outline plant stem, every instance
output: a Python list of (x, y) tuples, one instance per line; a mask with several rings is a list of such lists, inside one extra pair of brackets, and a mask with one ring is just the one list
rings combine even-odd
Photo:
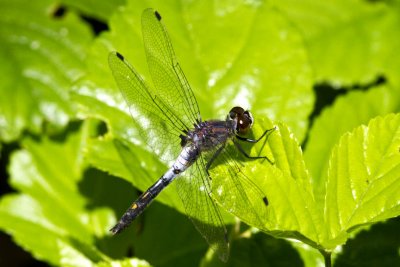
[(323, 250), (319, 250), (322, 255), (323, 255), (325, 264), (325, 267), (329, 267), (333, 266), (331, 264), (331, 252), (330, 252)]

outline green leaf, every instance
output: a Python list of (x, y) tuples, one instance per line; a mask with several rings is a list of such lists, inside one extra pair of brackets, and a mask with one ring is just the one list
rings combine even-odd
[[(141, 188), (146, 189), (150, 186), (166, 171), (166, 167), (156, 158), (154, 154), (151, 154), (140, 147), (132, 144), (119, 141), (118, 139), (110, 140), (110, 137), (102, 140), (90, 140), (88, 144), (86, 156), (90, 164), (98, 167), (102, 170), (116, 176), (121, 177), (131, 183), (137, 188)], [(184, 209), (181, 201), (177, 194), (174, 186), (165, 188), (156, 199), (167, 206), (174, 207), (184, 213)], [(131, 203), (126, 203), (126, 208)], [(136, 153), (131, 152), (136, 150)]]
[(203, 267), (236, 266), (241, 266), (245, 267), (252, 266), (302, 266), (302, 262), (299, 255), (289, 243), (290, 242), (280, 239), (276, 239), (259, 233), (250, 236), (250, 237), (243, 236), (233, 240), (231, 248), (231, 255), (227, 263), (223, 263), (215, 258), (208, 260), (203, 260), (200, 266)]
[(307, 267), (312, 267), (321, 265), (323, 259), (322, 259), (320, 251), (319, 251), (312, 247), (306, 244), (293, 240), (293, 242), (291, 242), (292, 247), (297, 250), (302, 260), (304, 266)]
[[(213, 19), (217, 18), (211, 9), (211, 5), (196, 5), (185, 3), (183, 7), (159, 2), (157, 7), (169, 32), (178, 58), (195, 92), (205, 119), (210, 118), (225, 118), (227, 112), (233, 105), (242, 104), (250, 106), (259, 119), (266, 115), (284, 117), (299, 137), (303, 138), (307, 118), (313, 99), (310, 86), (311, 76), (301, 38), (291, 24), (274, 9), (267, 4), (259, 6), (249, 4), (232, 6), (234, 12), (222, 13), (226, 16), (216, 28), (212, 28), (206, 33), (199, 25), (209, 20), (193, 14), (211, 14)], [(125, 150), (128, 158), (139, 160), (141, 166), (158, 166), (143, 148), (150, 150), (142, 141), (140, 134), (130, 121), (130, 115), (124, 107), (125, 103), (111, 76), (111, 72), (105, 65), (98, 64), (88, 73), (87, 80), (75, 87), (73, 98), (80, 103), (83, 116), (95, 117), (106, 121), (110, 131), (110, 137), (128, 141), (138, 145), (130, 146), (131, 152)], [(142, 10), (148, 5), (142, 1), (139, 5), (130, 3), (126, 8), (119, 11), (111, 21), (111, 33), (100, 38), (93, 48), (91, 62), (104, 62), (112, 44), (126, 57), (139, 72), (148, 78), (144, 49), (141, 44), (140, 17)], [(138, 175), (130, 171), (135, 177), (127, 178), (128, 172), (118, 174), (117, 165), (112, 166), (106, 159), (111, 154), (105, 153), (111, 147), (111, 142), (98, 142), (93, 153), (87, 154), (95, 158), (90, 162), (98, 168), (116, 175), (123, 175), (142, 191), (146, 189), (165, 171), (165, 167), (158, 168), (158, 174), (152, 171), (146, 175), (153, 180), (146, 180), (145, 175)], [(244, 40), (231, 45), (230, 54), (225, 54), (227, 50), (221, 47), (221, 57), (216, 57), (217, 50), (208, 43), (202, 43), (202, 40), (212, 37), (216, 46), (227, 43), (231, 37), (222, 33), (234, 31), (234, 25), (242, 33)], [(168, 199), (161, 197), (160, 201), (168, 205), (176, 205), (179, 200), (173, 190), (165, 193), (171, 195)], [(278, 75), (276, 71), (285, 69), (285, 77)], [(308, 107), (300, 110), (295, 107), (299, 104)], [(188, 23), (192, 24), (196, 27), (187, 28)], [(131, 162), (125, 159), (125, 167)], [(264, 42), (260, 36), (269, 40)], [(244, 17), (247, 23), (241, 23)], [(202, 62), (207, 58), (212, 61)], [(176, 207), (181, 211), (181, 204)], [(224, 99), (230, 99), (229, 103)]]
[(369, 83), (375, 80), (378, 75), (383, 75), (393, 84), (400, 85), (400, 80), (398, 74), (398, 70), (400, 66), (400, 58), (397, 52), (400, 46), (400, 27), (399, 29), (400, 19), (399, 15), (400, 5), (398, 1), (353, 1), (339, 0), (319, 2), (315, 1), (298, 1), (286, 0), (277, 2), (278, 6), (285, 11), (288, 15), (302, 31), (304, 35), (309, 48), (309, 53), (317, 81), (330, 81), (336, 85), (348, 85)]
[[(254, 191), (243, 183), (244, 177), (242, 183), (248, 197), (248, 203), (243, 203), (239, 197), (243, 193), (241, 187), (235, 188), (229, 186), (231, 182), (227, 178), (228, 170), (223, 163), (210, 170), (213, 178), (213, 196), (225, 209), (234, 214), (249, 225), (255, 226), (265, 232), (277, 237), (296, 238), (316, 247), (320, 240), (325, 238), (323, 219), (322, 215), (318, 212), (313, 196), (309, 177), (304, 162), (300, 147), (293, 135), (283, 123), (276, 123), (277, 130), (271, 133), (267, 142), (270, 149), (266, 151), (259, 150), (261, 144), (254, 147), (253, 151), (261, 151), (252, 155), (267, 155), (275, 163), (272, 165), (266, 161), (254, 160), (244, 162), (240, 171), (252, 182), (247, 182), (259, 188), (269, 200), (267, 208), (262, 202), (258, 194), (253, 195)], [(260, 125), (267, 128), (271, 128), (271, 122), (265, 120), (256, 125), (254, 131), (255, 136), (259, 136), (262, 132)]]
[[(188, 217), (174, 210), (154, 202), (150, 208), (146, 210), (144, 214), (145, 225), (140, 233), (136, 232), (134, 235), (134, 243), (138, 245), (135, 248), (136, 256), (145, 259), (155, 266), (194, 266), (198, 264), (207, 249), (208, 245), (202, 237), (197, 231)], [(154, 242), (156, 237), (157, 242)]]
[[(240, 105), (248, 108), (258, 115), (285, 121), (300, 140), (304, 138), (304, 130), (307, 125), (307, 118), (313, 104), (313, 98), (311, 84), (311, 71), (308, 65), (308, 60), (302, 39), (297, 30), (281, 13), (267, 3), (251, 2), (218, 4), (213, 1), (194, 2), (187, 7), (187, 13), (183, 14), (186, 24), (192, 25), (190, 35), (193, 39), (192, 49), (176, 47), (178, 57), (190, 81), (194, 81), (193, 87), (197, 91), (201, 109), (205, 112), (206, 118), (213, 118), (217, 114), (222, 117), (233, 105)], [(206, 71), (202, 74), (203, 80), (200, 84), (189, 72), (193, 69)], [(187, 61), (194, 57), (190, 54), (193, 49), (196, 53), (195, 57), (200, 65), (191, 67)], [(199, 16), (195, 14), (209, 14), (205, 17)]]
[(125, 4), (126, 0), (110, 1), (94, 1), (88, 0), (84, 1), (72, 0), (63, 0), (60, 2), (70, 7), (72, 7), (77, 9), (81, 12), (82, 12), (87, 16), (94, 17), (103, 20), (109, 19), (109, 18), (116, 9), (120, 6), (124, 4)]
[(79, 192), (77, 183), (82, 177), (84, 165), (81, 155), (87, 137), (86, 126), (83, 130), (70, 133), (63, 142), (56, 142), (44, 137), (39, 140), (25, 139), (22, 144), (25, 148), (14, 153), (11, 158), (10, 173), (11, 178), (10, 183), (19, 193), (4, 196), (0, 201), (0, 228), (11, 235), (17, 244), (29, 251), (37, 258), (55, 265), (72, 266), (85, 265), (107, 259), (94, 245), (96, 235), (99, 238), (105, 235), (107, 229), (111, 224), (112, 217), (110, 210), (103, 209), (85, 210), (86, 200)]
[(115, 260), (107, 262), (101, 262), (95, 265), (97, 267), (147, 267), (151, 266), (148, 262), (135, 258), (130, 258), (132, 259), (119, 260)]
[(397, 217), (384, 222), (375, 224), (359, 232), (355, 238), (350, 239), (342, 248), (342, 249), (335, 259), (335, 265), (340, 266), (349, 266), (349, 264), (356, 266), (372, 266), (377, 265), (387, 267), (400, 265), (400, 259), (397, 248), (400, 246), (400, 234), (398, 230), (399, 229), (400, 217)]
[(75, 266), (89, 265), (92, 261), (88, 256), (82, 253), (84, 249), (82, 245), (73, 244), (73, 239), (58, 232), (60, 229), (54, 226), (43, 213), (40, 203), (27, 195), (20, 194), (18, 195), (9, 195), (1, 199), (0, 204), (0, 214), (2, 219), (0, 223), (0, 228), (4, 229), (7, 233), (11, 234), (15, 242), (32, 254), (35, 258), (49, 262), (56, 265)]
[(67, 13), (64, 17), (57, 20), (51, 17), (51, 3), (47, 1), (0, 1), (0, 8), (3, 14), (0, 19), (0, 59), (2, 63), (0, 69), (3, 77), (0, 82), (0, 139), (9, 142), (18, 138), (24, 129), (37, 133), (42, 132), (42, 125), (45, 120), (48, 124), (49, 129), (58, 129), (66, 125), (73, 114), (73, 109), (69, 99), (68, 92), (73, 81), (82, 76), (85, 56), (88, 43), (91, 39), (91, 33), (73, 13)]
[(326, 202), (325, 203), (325, 213), (326, 221), (329, 225), (329, 242), (323, 245), (328, 248), (344, 240), (350, 232), (363, 225), (398, 216), (400, 211), (400, 181), (399, 177), (400, 169), (400, 115), (391, 114), (384, 117), (379, 117), (370, 121), (368, 126), (360, 126), (350, 133), (344, 135), (332, 152), (328, 173)]
[[(368, 123), (370, 119), (376, 116), (386, 114), (397, 110), (399, 99), (399, 94), (397, 89), (387, 86), (381, 86), (364, 92), (354, 91), (338, 98), (332, 106), (325, 109), (319, 117), (315, 121), (310, 131), (304, 155), (305, 160), (313, 181), (313, 189), (317, 203), (323, 203), (325, 196), (325, 189), (326, 177), (331, 151), (345, 132), (350, 131), (359, 125)], [(321, 205), (321, 211), (323, 210)]]
[[(157, 7), (170, 34), (177, 57), (197, 97), (204, 119), (215, 118), (224, 118), (232, 106), (240, 104), (250, 108), (258, 115), (267, 115), (272, 118), (279, 117), (288, 123), (299, 138), (303, 138), (308, 116), (313, 102), (311, 87), (311, 73), (301, 38), (294, 27), (275, 10), (266, 4), (261, 6), (246, 4), (223, 8), (233, 8), (232, 12), (224, 12), (221, 6), (222, 17), (212, 9), (212, 5), (195, 5), (184, 2), (182, 7), (164, 1), (151, 5)], [(75, 93), (80, 96), (91, 97), (99, 101), (98, 106), (106, 104), (115, 108), (122, 109), (124, 102), (114, 82), (106, 63), (107, 52), (116, 48), (145, 78), (149, 78), (141, 39), (140, 16), (143, 9), (149, 6), (146, 2), (134, 3), (115, 14), (110, 23), (111, 33), (100, 38), (93, 48), (92, 56), (89, 61), (97, 65), (92, 67), (86, 81), (76, 87)], [(203, 25), (211, 19), (221, 22), (205, 32)], [(232, 31), (241, 32), (243, 39), (238, 42), (232, 42)], [(112, 133), (117, 136), (127, 136), (126, 131)], [(113, 124), (114, 117), (108, 116), (109, 123)], [(139, 139), (136, 132), (129, 139)], [(207, 38), (213, 41), (210, 43), (203, 43)], [(198, 16), (198, 14), (208, 14), (208, 16)], [(225, 49), (228, 42), (230, 50)], [(280, 70), (285, 70), (283, 77)], [(189, 29), (187, 25), (194, 25)]]
[[(207, 245), (190, 223), (175, 211), (183, 212), (182, 204), (173, 186), (165, 190), (157, 199), (175, 210), (156, 204), (136, 221), (127, 234), (108, 240), (108, 229), (115, 221), (115, 216), (105, 205), (121, 212), (136, 197), (130, 184), (144, 191), (168, 168), (142, 141), (107, 65), (108, 52), (117, 48), (150, 83), (140, 29), (140, 16), (144, 8), (151, 6), (159, 11), (170, 34), (177, 57), (197, 97), (204, 119), (224, 119), (228, 110), (236, 104), (251, 109), (256, 121), (252, 134), (255, 138), (274, 125), (266, 117), (279, 121), (267, 142), (244, 147), (250, 155), (267, 155), (274, 163), (246, 160), (236, 151), (234, 155), (241, 172), (267, 197), (268, 206), (255, 204), (262, 199), (255, 193), (242, 203), (232, 201), (241, 194), (237, 189), (219, 194), (218, 188), (224, 189), (228, 173), (221, 164), (211, 169), (214, 187), (213, 196), (222, 207), (236, 215), (246, 223), (276, 237), (297, 239), (323, 251), (330, 251), (345, 243), (351, 235), (366, 225), (399, 215), (399, 114), (380, 117), (342, 136), (346, 132), (378, 115), (398, 111), (399, 61), (399, 1), (355, 1), (335, 0), (326, 2), (285, 0), (274, 3), (276, 7), (262, 1), (233, 2), (207, 1), (129, 1), (128, 5), (118, 9), (109, 22), (111, 31), (102, 33), (89, 48), (92, 37), (90, 31), (68, 6), (101, 19), (108, 19), (116, 7), (115, 3), (96, 3), (65, 0), (67, 11), (62, 17), (53, 18), (55, 4), (50, 1), (1, 1), (0, 36), (0, 54), (2, 78), (0, 82), (0, 139), (7, 142), (17, 140), (23, 131), (42, 133), (44, 125), (52, 131), (64, 127), (75, 114), (75, 104), (79, 105), (79, 118), (103, 120), (108, 131), (102, 136), (93, 135), (86, 124), (79, 130), (69, 129), (65, 136), (28, 138), (17, 144), (23, 147), (12, 155), (10, 168), (10, 184), (17, 192), (0, 198), (0, 229), (11, 235), (15, 242), (36, 257), (53, 265), (145, 266), (149, 264), (135, 258), (118, 261), (109, 259), (103, 252), (119, 258), (131, 251), (157, 265), (191, 266), (197, 263)], [(299, 259), (287, 244), (250, 231), (233, 234), (231, 264), (254, 265), (282, 262), (299, 265)], [(317, 119), (310, 133), (304, 158), (297, 140), (304, 140), (314, 96), (311, 89), (313, 71), (316, 80), (349, 85), (368, 84), (378, 76), (384, 77), (388, 84), (365, 92), (352, 92), (338, 100)], [(317, 262), (315, 251), (309, 254), (305, 248), (299, 255), (310, 265)], [(123, 179), (115, 179), (103, 173), (85, 169), (83, 155), (92, 166)], [(208, 254), (202, 263), (212, 265), (212, 255)], [(69, 94), (72, 84), (78, 80), (71, 98)], [(154, 236), (160, 239), (154, 246)], [(272, 249), (281, 245), (279, 252)]]

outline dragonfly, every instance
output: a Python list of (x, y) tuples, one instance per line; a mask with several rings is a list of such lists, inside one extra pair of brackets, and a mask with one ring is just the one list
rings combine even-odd
[[(239, 142), (256, 143), (268, 136), (275, 128), (266, 130), (258, 139), (252, 139), (246, 137), (254, 121), (251, 112), (237, 106), (230, 110), (225, 120), (202, 120), (196, 98), (176, 58), (169, 36), (159, 13), (152, 9), (145, 9), (142, 15), (142, 32), (146, 56), (153, 87), (148, 86), (140, 75), (119, 52), (109, 53), (109, 65), (116, 82), (129, 108), (130, 112), (146, 143), (161, 159), (171, 163), (170, 168), (151, 186), (134, 201), (114, 227), (110, 231), (114, 234), (120, 233), (149, 206), (152, 201), (172, 182), (176, 184), (178, 194), (183, 204), (186, 213), (198, 230), (223, 261), (227, 260), (229, 253), (229, 245), (226, 228), (216, 198), (222, 199), (225, 208), (234, 214), (247, 214), (247, 220), (263, 222), (267, 215), (268, 200), (262, 190), (241, 171), (241, 167), (232, 156), (237, 150), (246, 157), (252, 159), (266, 159), (272, 163), (267, 156), (249, 156)], [(216, 183), (211, 176), (210, 171), (215, 165), (224, 168), (227, 178), (216, 187)]]

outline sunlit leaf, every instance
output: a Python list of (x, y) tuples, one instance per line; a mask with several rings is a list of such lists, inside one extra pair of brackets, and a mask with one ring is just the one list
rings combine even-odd
[(400, 41), (397, 37), (400, 33), (399, 25), (400, 21), (399, 14), (400, 6), (398, 1), (362, 1), (354, 0), (348, 1), (344, 0), (322, 1), (299, 1), (285, 0), (276, 2), (279, 7), (284, 10), (302, 31), (308, 44), (310, 59), (315, 71), (316, 79), (320, 81), (329, 81), (336, 85), (347, 85), (371, 83), (379, 76), (383, 75), (392, 83), (398, 86), (400, 82), (398, 71), (400, 64), (400, 58), (397, 52), (400, 47)]
[[(121, 235), (111, 238), (108, 229), (136, 197), (156, 181), (169, 166), (151, 149), (144, 133), (137, 129), (138, 118), (132, 118), (106, 61), (110, 51), (119, 50), (152, 87), (142, 42), (141, 13), (147, 6), (158, 10), (170, 35), (177, 58), (198, 100), (203, 119), (224, 119), (232, 106), (240, 105), (252, 111), (255, 121), (250, 137), (258, 137), (267, 129), (277, 126), (268, 138), (256, 144), (242, 145), (251, 156), (266, 156), (272, 161), (247, 159), (233, 146), (228, 148), (235, 161), (229, 161), (246, 185), (227, 179), (230, 174), (221, 157), (210, 169), (212, 188), (211, 195), (224, 213), (224, 219), (229, 233), (231, 256), (228, 265), (301, 265), (301, 259), (306, 266), (322, 265), (323, 257), (317, 256), (318, 250), (327, 253), (343, 248), (337, 263), (349, 262), (363, 265), (398, 266), (396, 235), (364, 237), (380, 223), (362, 231), (367, 226), (399, 215), (399, 138), (400, 119), (398, 114), (384, 115), (390, 112), (398, 112), (400, 76), (399, 1), (332, 0), (321, 2), (305, 0), (259, 1), (127, 1), (103, 2), (66, 0), (60, 1), (0, 1), (0, 54), (2, 78), (0, 82), (0, 138), (6, 145), (0, 142), (1, 156), (11, 154), (10, 159), (0, 158), (8, 163), (9, 184), (15, 192), (0, 197), (0, 229), (11, 237), (15, 243), (38, 259), (54, 266), (150, 266), (197, 266), (208, 246), (184, 214), (182, 202), (173, 185), (163, 190), (151, 208), (147, 210)], [(313, 87), (322, 82), (335, 88), (364, 89), (338, 98), (312, 121), (312, 129), (307, 129), (314, 98)], [(208, 252), (201, 261), (201, 266), (220, 266), (216, 253)], [(89, 27), (98, 20), (109, 28), (94, 39)], [(292, 238), (299, 255), (283, 240), (272, 239), (263, 233), (279, 238)], [(358, 237), (366, 249), (359, 253), (351, 246)], [(166, 86), (159, 89), (162, 96), (170, 88)], [(382, 248), (371, 253), (371, 244)], [(191, 216), (201, 220), (203, 215), (199, 212)], [(300, 145), (306, 143), (304, 158)], [(159, 151), (171, 148), (161, 144)], [(83, 120), (71, 124), (71, 118)], [(240, 223), (232, 214), (248, 225)]]
[[(268, 150), (260, 153), (264, 155), (269, 155), (274, 162), (273, 166), (265, 160), (263, 162), (259, 160), (247, 161), (243, 163), (241, 170), (251, 182), (263, 192), (268, 200), (268, 206), (262, 205), (262, 199), (251, 190), (245, 191), (249, 200), (248, 206), (241, 202), (239, 197), (241, 193), (231, 189), (224, 194), (224, 190), (219, 189), (229, 184), (226, 179), (226, 167), (222, 164), (211, 170), (215, 174), (213, 187), (217, 187), (213, 195), (221, 205), (247, 223), (278, 237), (292, 237), (314, 245), (324, 238), (324, 227), (322, 215), (318, 214), (316, 204), (313, 198), (310, 182), (299, 145), (285, 125), (281, 123), (276, 123), (277, 129), (268, 138)], [(272, 125), (265, 121), (264, 125)], [(270, 148), (272, 155), (267, 152)], [(258, 127), (257, 133), (261, 132)], [(230, 195), (233, 191), (233, 196)]]
[(95, 265), (97, 267), (150, 267), (151, 265), (147, 262), (146, 261), (134, 258), (130, 258), (132, 259), (119, 260), (115, 260), (107, 262), (101, 262)]
[[(259, 6), (250, 4), (233, 6), (236, 12), (226, 13), (225, 24), (220, 25), (207, 33), (208, 38), (213, 37), (219, 43), (228, 42), (229, 36), (220, 32), (232, 31), (234, 26), (243, 33), (244, 40), (231, 45), (231, 53), (223, 57), (215, 57), (209, 55), (218, 52), (210, 44), (202, 43), (204, 31), (197, 27), (188, 29), (186, 25), (191, 20), (194, 26), (203, 23), (198, 17), (189, 15), (201, 12), (209, 13), (208, 6), (185, 4), (188, 6), (182, 9), (177, 6), (160, 3), (157, 7), (170, 34), (175, 51), (189, 82), (193, 81), (192, 87), (199, 101), (200, 109), (205, 111), (204, 119), (211, 118), (225, 118), (227, 112), (233, 105), (242, 104), (249, 107), (260, 117), (265, 115), (291, 118), (286, 120), (302, 139), (308, 111), (307, 107), (300, 112), (296, 105), (301, 103), (309, 107), (312, 103), (310, 80), (310, 74), (301, 39), (294, 28), (277, 12), (268, 5)], [(113, 84), (110, 70), (98, 64), (99, 71), (87, 77), (93, 77), (91, 83), (83, 83), (76, 88), (74, 99), (81, 103), (84, 114), (105, 120), (110, 127), (110, 133), (118, 138), (122, 138), (146, 147), (140, 134), (129, 121), (129, 113), (124, 114), (119, 111), (125, 104), (120, 93)], [(95, 46), (98, 52), (92, 54), (94, 62), (103, 62), (112, 43), (139, 72), (148, 78), (143, 48), (141, 44), (140, 19), (141, 8), (136, 5), (129, 5), (111, 20), (111, 33)], [(142, 190), (146, 190), (166, 169), (160, 168), (157, 175), (153, 177), (152, 183), (143, 180), (132, 182)], [(144, 166), (155, 166), (142, 154), (147, 152), (132, 147), (132, 151)], [(104, 161), (95, 161), (91, 162), (100, 169), (111, 171), (112, 166)], [(198, 41), (194, 42), (190, 38), (184, 39), (187, 31), (191, 31)], [(284, 78), (274, 73), (285, 68)], [(269, 41), (265, 42), (259, 39), (261, 31)], [(94, 85), (92, 81), (99, 81), (97, 88), (89, 89)], [(246, 23), (237, 23), (244, 18), (248, 19)], [(221, 74), (217, 77), (213, 77), (217, 71)], [(208, 84), (211, 79), (216, 79), (212, 84)], [(240, 70), (251, 70), (249, 74)], [(214, 61), (204, 62), (208, 58)], [(171, 90), (166, 87), (159, 90)], [(272, 49), (265, 49), (266, 44)], [(284, 99), (277, 95), (285, 95)], [(254, 79), (254, 84), (248, 83)], [(244, 97), (238, 91), (243, 91)], [(140, 176), (132, 179), (142, 179)], [(127, 30), (132, 34), (126, 35)], [(148, 4), (142, 3), (143, 7)]]
[(73, 105), (69, 100), (68, 92), (73, 82), (83, 74), (84, 61), (88, 44), (91, 39), (91, 35), (87, 27), (82, 24), (75, 14), (69, 12), (63, 17), (56, 20), (52, 18), (50, 1), (0, 1), (0, 7), (2, 14), (0, 21), (0, 48), (1, 72), (3, 77), (0, 82), (0, 138), (8, 142), (16, 139), (24, 129), (40, 134), (44, 122), (48, 122), (47, 129), (58, 128), (66, 125), (73, 113)]
[(360, 126), (353, 131), (341, 137), (339, 143), (333, 150), (328, 171), (327, 190), (325, 209), (326, 221), (329, 225), (329, 235), (332, 242), (345, 238), (349, 232), (360, 226), (393, 217), (398, 216), (400, 211), (400, 115), (392, 114), (384, 117), (378, 117), (370, 121), (368, 126)]
[(326, 190), (325, 184), (330, 154), (333, 148), (343, 134), (351, 130), (361, 124), (366, 124), (373, 117), (395, 111), (398, 107), (399, 97), (398, 91), (391, 87), (381, 86), (365, 92), (352, 92), (344, 96), (338, 97), (332, 107), (327, 107), (316, 120), (311, 128), (304, 155), (307, 167), (308, 167), (313, 181), (313, 189), (318, 203), (323, 203), (325, 198)]

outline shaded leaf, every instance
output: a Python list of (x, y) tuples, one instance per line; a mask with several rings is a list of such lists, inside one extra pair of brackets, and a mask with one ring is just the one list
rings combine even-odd
[(259, 233), (248, 237), (243, 236), (236, 239), (232, 242), (231, 253), (231, 257), (227, 263), (223, 263), (215, 258), (210, 260), (204, 259), (201, 264), (202, 267), (233, 266), (303, 266), (299, 255), (287, 241), (273, 238)]
[[(134, 236), (135, 248), (138, 257), (145, 259), (154, 266), (193, 266), (197, 265), (207, 249), (207, 243), (197, 231), (188, 217), (158, 203), (154, 203), (151, 208), (146, 211), (144, 221), (146, 222), (142, 226), (141, 231), (136, 231)], [(159, 224), (161, 220), (163, 223)]]
[(397, 218), (391, 219), (385, 222), (376, 224), (361, 231), (353, 238), (348, 241), (342, 248), (342, 250), (335, 259), (335, 265), (342, 266), (352, 266), (356, 265), (361, 266), (376, 266), (378, 265), (384, 267), (396, 266), (400, 264), (400, 259), (397, 248), (400, 246), (400, 238), (398, 230), (400, 225), (400, 219), (398, 216)]
[[(107, 172), (113, 175), (121, 177), (131, 183), (136, 187), (146, 189), (152, 185), (166, 170), (166, 168), (154, 155), (150, 154), (141, 148), (132, 144), (124, 143), (117, 139), (111, 140), (107, 138), (103, 140), (90, 140), (88, 144), (88, 148), (86, 156), (90, 164), (97, 166), (102, 170)], [(181, 200), (179, 198), (173, 185), (172, 187), (165, 188), (156, 199), (166, 205), (176, 208), (182, 212), (184, 211)], [(140, 153), (136, 154), (131, 151), (136, 151)], [(127, 208), (130, 203), (126, 203), (125, 205)], [(135, 201), (134, 197), (132, 197), (132, 201)]]
[(36, 258), (47, 261), (55, 265), (74, 266), (89, 266), (93, 263), (105, 259), (103, 254), (94, 246), (95, 236), (102, 237), (111, 223), (111, 214), (109, 210), (103, 209), (98, 209), (91, 211), (85, 209), (86, 201), (78, 190), (77, 183), (81, 178), (84, 164), (80, 156), (85, 143), (86, 131), (77, 131), (70, 134), (64, 142), (58, 143), (45, 138), (39, 140), (25, 139), (23, 143), (25, 149), (15, 152), (12, 157), (10, 166), (11, 186), (20, 192), (4, 196), (0, 201), (0, 228), (11, 235), (16, 242), (25, 249), (31, 252)]
[(72, 7), (77, 9), (81, 12), (85, 13), (86, 16), (92, 16), (98, 19), (100, 19), (104, 20), (108, 19), (117, 8), (122, 5), (125, 4), (126, 0), (110, 1), (94, 1), (88, 0), (84, 1), (70, 0), (63, 0), (60, 2), (70, 7)]

